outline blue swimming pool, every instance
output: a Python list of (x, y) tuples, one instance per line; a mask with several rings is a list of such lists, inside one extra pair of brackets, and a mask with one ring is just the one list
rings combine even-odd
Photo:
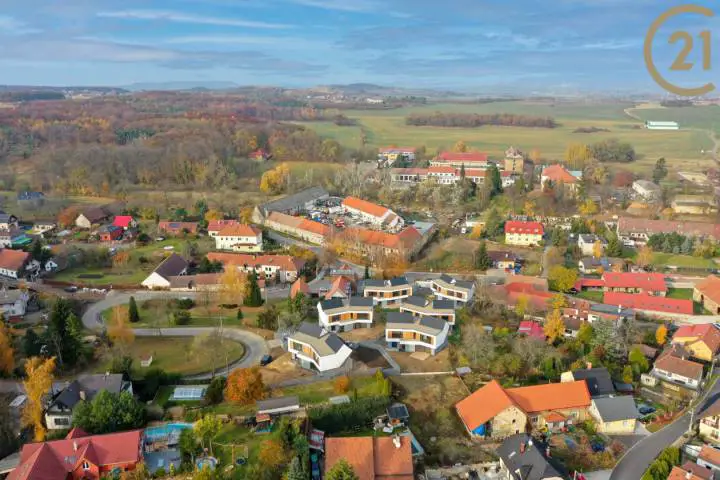
[(144, 432), (146, 442), (151, 442), (164, 441), (166, 440), (171, 443), (176, 443), (182, 430), (192, 428), (193, 425), (189, 423), (179, 423), (169, 423), (162, 425), (150, 427), (146, 428)]
[(207, 467), (211, 470), (215, 470), (218, 460), (214, 457), (204, 457), (206, 458), (201, 458), (196, 461), (196, 465), (198, 470), (202, 470)]

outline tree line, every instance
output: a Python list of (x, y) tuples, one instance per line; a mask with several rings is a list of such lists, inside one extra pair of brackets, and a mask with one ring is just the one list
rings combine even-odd
[(418, 126), (457, 127), (466, 128), (474, 128), (489, 125), (540, 128), (555, 128), (559, 125), (551, 117), (540, 117), (511, 114), (471, 114), (440, 112), (437, 111), (429, 114), (419, 113), (412, 113), (406, 117), (405, 122), (407, 125)]

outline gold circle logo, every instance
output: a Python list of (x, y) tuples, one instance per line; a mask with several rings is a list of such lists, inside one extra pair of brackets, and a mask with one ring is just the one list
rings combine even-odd
[[(696, 88), (684, 88), (673, 84), (666, 80), (658, 70), (654, 62), (652, 51), (653, 43), (658, 30), (670, 19), (681, 14), (697, 14), (712, 18), (715, 14), (711, 9), (698, 5), (681, 5), (670, 9), (658, 17), (651, 25), (645, 38), (644, 47), (644, 57), (647, 69), (654, 81), (664, 89), (679, 96), (700, 96), (714, 91), (716, 87), (712, 82)], [(669, 69), (673, 71), (688, 71), (694, 69), (694, 64), (687, 61), (688, 55), (693, 51), (694, 39), (692, 35), (686, 31), (675, 31), (668, 41), (672, 44), (682, 41), (683, 47)], [(700, 33), (699, 37), (702, 41), (703, 51), (703, 70), (711, 70), (711, 32), (707, 30)]]

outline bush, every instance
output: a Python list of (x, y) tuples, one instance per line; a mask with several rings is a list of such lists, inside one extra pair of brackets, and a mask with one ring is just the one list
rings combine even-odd
[(226, 384), (226, 377), (219, 376), (214, 378), (210, 383), (206, 391), (204, 396), (203, 403), (207, 405), (213, 405), (218, 404), (222, 402), (224, 397), (224, 391)]
[(238, 304), (228, 304), (224, 303), (219, 305), (221, 307), (219, 308), (228, 309), (234, 309), (238, 308)]
[(191, 321), (191, 315), (187, 310), (183, 310), (173, 312), (173, 324), (177, 326), (188, 325)]
[(313, 427), (324, 431), (328, 434), (337, 434), (345, 431), (349, 431), (355, 427), (365, 428), (371, 425), (376, 416), (383, 413), (389, 403), (389, 398), (383, 397), (369, 397), (371, 398), (359, 399), (350, 403), (317, 407), (311, 408), (309, 414)]
[(342, 376), (335, 379), (333, 386), (334, 388), (334, 392), (338, 394), (342, 394), (346, 393), (349, 389), (350, 383), (350, 379), (346, 376)]
[(194, 307), (195, 303), (193, 299), (189, 298), (182, 298), (178, 299), (175, 299), (174, 302), (175, 307), (181, 310), (188, 310)]
[(134, 382), (135, 389), (141, 401), (148, 401), (153, 400), (160, 386), (173, 385), (177, 384), (181, 379), (181, 375), (176, 373), (168, 373), (159, 368), (150, 368), (145, 374), (144, 379)]

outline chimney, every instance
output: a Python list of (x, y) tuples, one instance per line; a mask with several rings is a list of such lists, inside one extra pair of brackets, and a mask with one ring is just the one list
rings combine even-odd
[(689, 471), (685, 473), (685, 479), (690, 480), (692, 477), (692, 472)]
[(76, 451), (78, 450), (78, 446), (77, 441), (73, 441), (73, 450)]
[(549, 444), (546, 448), (546, 456), (547, 458), (551, 458), (550, 448)]
[(586, 368), (588, 369), (592, 369), (592, 364), (593, 366), (592, 362), (586, 362)]
[(393, 443), (396, 449), (400, 449), (401, 447), (401, 440), (399, 435), (394, 435), (393, 438)]
[(82, 401), (85, 401), (86, 399), (86, 392), (83, 390), (82, 389), (79, 393), (79, 396)]
[(526, 444), (523, 440), (520, 444), (520, 452), (521, 454), (525, 453), (526, 445)]

